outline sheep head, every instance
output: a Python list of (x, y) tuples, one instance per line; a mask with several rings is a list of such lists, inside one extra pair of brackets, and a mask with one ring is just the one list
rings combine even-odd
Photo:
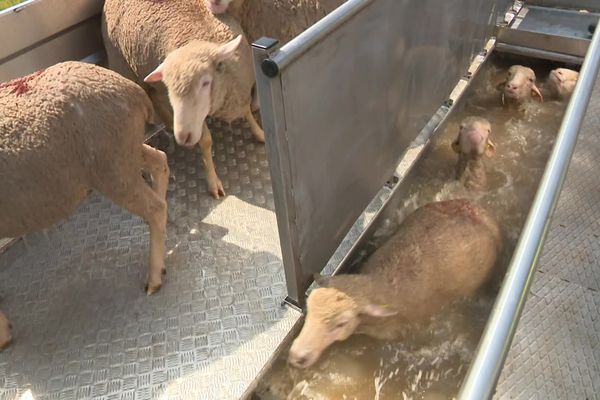
[[(378, 317), (387, 317), (396, 315), (397, 311), (389, 309), (383, 306), (371, 304), (361, 305), (351, 296), (338, 289), (331, 287), (321, 287), (312, 291), (307, 300), (307, 313), (304, 325), (300, 333), (291, 346), (288, 360), (290, 364), (298, 368), (306, 368), (312, 366), (319, 358), (325, 349), (335, 342), (345, 340), (353, 334), (361, 322), (361, 318), (365, 316)], [(328, 284), (328, 278), (318, 280), (319, 285)]]
[(559, 68), (551, 71), (548, 80), (548, 87), (553, 96), (559, 99), (568, 99), (573, 92), (577, 82), (579, 73), (576, 71), (564, 68)]
[(164, 61), (151, 73), (143, 80), (147, 83), (153, 83), (161, 81), (166, 85), (170, 102), (173, 109), (173, 127), (175, 138), (178, 144), (187, 147), (193, 146), (200, 141), (205, 119), (212, 111), (215, 94), (215, 83), (224, 72), (226, 63), (234, 59), (244, 36), (240, 35), (229, 42), (221, 45), (203, 41), (193, 41), (169, 53)]
[(458, 154), (470, 158), (478, 158), (484, 155), (490, 157), (495, 154), (495, 146), (489, 137), (491, 133), (491, 124), (487, 119), (478, 117), (467, 117), (461, 122), (458, 135), (456, 139), (452, 144), (452, 149)]
[(502, 100), (504, 105), (507, 102), (511, 102), (519, 104), (523, 103), (534, 97), (538, 97), (539, 101), (543, 102), (543, 97), (540, 91), (536, 85), (536, 76), (534, 71), (530, 68), (519, 65), (513, 65), (508, 70), (504, 81), (498, 85), (498, 89), (502, 89)]

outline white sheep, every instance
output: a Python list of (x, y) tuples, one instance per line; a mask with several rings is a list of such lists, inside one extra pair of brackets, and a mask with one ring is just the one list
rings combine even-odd
[[(144, 144), (145, 124), (152, 119), (152, 103), (141, 88), (118, 74), (97, 66), (76, 62), (64, 62), (23, 78), (0, 84), (0, 211), (0, 238), (15, 237), (46, 228), (70, 216), (92, 190), (96, 190), (144, 220), (150, 227), (150, 259), (146, 293), (151, 294), (161, 287), (165, 267), (164, 263), (167, 214), (166, 196), (169, 172), (165, 153)], [(11, 340), (10, 322), (0, 312), (0, 348), (5, 347)], [(142, 169), (151, 172), (153, 187), (148, 186), (141, 175)]]
[(425, 320), (453, 301), (474, 294), (489, 277), (501, 248), (501, 236), (500, 229), (493, 215), (484, 208), (468, 200), (460, 199), (427, 204), (411, 213), (404, 221), (396, 233), (366, 261), (359, 274), (344, 274), (316, 280), (320, 287), (311, 292), (307, 301), (307, 315), (302, 331), (292, 344), (289, 354), (289, 362), (299, 368), (306, 368), (314, 364), (325, 349), (336, 341), (342, 341), (354, 334), (364, 334), (383, 339), (394, 339), (412, 322)]
[(257, 141), (264, 142), (264, 133), (251, 112), (252, 90), (255, 80), (253, 62), (249, 44), (243, 36), (241, 28), (234, 18), (226, 14), (217, 17), (212, 14), (203, 0), (178, 0), (162, 1), (140, 0), (106, 0), (104, 7), (102, 30), (110, 68), (137, 82), (145, 88), (162, 120), (173, 129), (177, 143), (190, 148), (199, 142), (206, 170), (209, 191), (216, 199), (225, 194), (223, 186), (216, 173), (212, 157), (212, 138), (205, 120), (208, 115), (227, 121), (245, 117)]
[[(204, 0), (206, 5), (212, 13), (216, 15), (223, 14), (228, 11), (228, 9), (233, 0)], [(243, 0), (237, 0), (234, 4), (234, 7), (237, 3), (241, 4)], [(230, 11), (234, 11), (233, 9)]]
[(278, 39), (281, 45), (285, 44), (342, 4), (347, 0), (215, 0), (204, 0), (208, 8), (215, 14), (219, 15), (227, 12), (239, 21), (249, 41), (253, 42), (263, 36)]
[(575, 88), (578, 79), (579, 73), (573, 70), (564, 68), (558, 68), (551, 71), (548, 78), (547, 84), (551, 95), (555, 98), (561, 100), (565, 100), (569, 99)]
[(458, 155), (458, 160), (456, 166), (456, 178), (468, 189), (480, 190), (485, 188), (486, 184), (486, 176), (485, 167), (483, 161), (484, 156), (492, 157), (495, 153), (495, 146), (489, 137), (491, 133), (491, 124), (487, 119), (478, 117), (466, 117), (461, 123), (459, 129), (458, 136), (452, 144), (452, 148)]
[(521, 104), (528, 101), (534, 97), (538, 98), (540, 102), (543, 102), (543, 96), (536, 84), (536, 76), (534, 71), (530, 68), (519, 65), (513, 65), (507, 71), (505, 79), (498, 85), (498, 89), (502, 89), (502, 103), (506, 105), (517, 104)]

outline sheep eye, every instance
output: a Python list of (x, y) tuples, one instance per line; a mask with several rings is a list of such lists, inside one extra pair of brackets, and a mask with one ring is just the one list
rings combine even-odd
[(335, 327), (336, 328), (340, 328), (344, 327), (347, 323), (347, 321), (340, 321), (342, 322), (338, 322)]
[(202, 87), (205, 88), (209, 86), (211, 82), (210, 81), (206, 81), (202, 83)]
[(221, 61), (216, 64), (216, 68), (217, 72), (222, 72), (223, 70), (223, 62)]

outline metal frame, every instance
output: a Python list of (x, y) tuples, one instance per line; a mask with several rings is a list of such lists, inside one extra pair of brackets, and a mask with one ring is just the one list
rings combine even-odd
[(600, 11), (600, 3), (596, 0), (528, 0), (527, 3), (533, 5), (537, 5), (547, 7), (551, 7), (571, 9), (580, 9), (593, 10)]
[(581, 70), (579, 79), (567, 109), (553, 149), (539, 187), (528, 218), (526, 222), (493, 309), (485, 329), (476, 354), (457, 398), (473, 400), (488, 399), (492, 397), (511, 343), (531, 285), (536, 266), (574, 149), (580, 129), (600, 66), (600, 34), (596, 31)]
[(288, 293), (285, 302), (294, 308), (301, 309), (305, 306), (305, 298), (302, 288), (302, 269), (296, 267), (300, 264), (295, 227), (296, 217), (292, 198), (294, 190), (292, 182), (289, 149), (284, 135), (277, 134), (285, 130), (285, 120), (284, 101), (280, 71), (321, 40), (355, 15), (374, 0), (349, 0), (321, 20), (280, 48), (277, 40), (270, 38), (261, 38), (252, 44), (256, 71), (261, 71), (268, 79), (264, 79), (259, 72), (257, 80), (257, 87), (260, 99), (262, 124), (266, 134), (266, 145), (270, 160), (269, 164), (273, 188), (277, 219)]
[(0, 44), (0, 81), (4, 81), (28, 74), (52, 64), (69, 59), (82, 59), (103, 49), (100, 31), (100, 17), (104, 0), (29, 0), (0, 12), (0, 37), (4, 39)]
[[(263, 128), (266, 134), (266, 145), (270, 160), (269, 165), (272, 183), (282, 254), (284, 265), (295, 265), (300, 261), (295, 258), (298, 253), (292, 244), (298, 242), (293, 239), (294, 231), (292, 227), (294, 223), (295, 217), (293, 208), (288, 206), (292, 201), (293, 188), (291, 184), (288, 147), (283, 136), (275, 133), (285, 128), (283, 101), (281, 79), (267, 80), (257, 79), (257, 87), (261, 104), (261, 116)], [(262, 38), (253, 44), (255, 67), (257, 71), (265, 64), (268, 71), (269, 65), (265, 62), (278, 48), (278, 40)], [(285, 302), (298, 309), (304, 305), (294, 300), (302, 297), (298, 290), (301, 279), (300, 272), (297, 268), (292, 274), (286, 267), (286, 281), (288, 292)], [(271, 105), (275, 108), (262, 106), (265, 104)]]
[[(408, 63), (397, 64), (414, 77), (423, 67), (418, 63), (429, 64), (412, 52), (420, 50), (427, 54), (442, 50), (450, 51), (456, 47), (456, 56), (452, 61), (454, 69), (448, 67), (435, 84), (438, 93), (427, 103), (415, 105), (410, 114), (402, 115), (402, 125), (387, 123), (377, 125), (378, 133), (372, 143), (388, 142), (398, 150), (379, 161), (378, 170), (362, 175), (356, 171), (349, 172), (352, 178), (345, 179), (339, 170), (332, 171), (331, 176), (341, 189), (332, 189), (319, 197), (317, 171), (301, 172), (299, 166), (308, 161), (308, 146), (297, 137), (298, 130), (312, 129), (311, 122), (300, 123), (296, 115), (307, 114), (313, 104), (306, 104), (310, 90), (296, 89), (301, 76), (299, 63), (305, 63), (309, 70), (317, 68), (327, 51), (347, 51), (348, 37), (344, 29), (367, 15), (375, 15), (388, 7), (399, 12), (421, 10), (427, 2), (406, 10), (394, 3), (365, 0), (349, 0), (281, 48), (274, 39), (262, 38), (253, 45), (258, 90), (270, 164), (288, 292), (287, 303), (303, 309), (311, 274), (321, 270), (352, 227), (354, 220), (378, 193), (386, 180), (377, 178), (386, 175), (392, 176), (397, 162), (429, 118), (444, 100), (439, 88), (452, 90), (452, 85), (469, 63), (477, 50), (473, 43), (486, 40), (491, 35), (496, 21), (489, 17), (487, 28), (475, 23), (468, 34), (473, 37), (466, 46), (446, 39), (458, 24), (464, 23), (464, 12), (456, 13), (440, 30), (422, 40), (413, 38), (402, 44)], [(329, 221), (321, 221), (320, 217), (310, 216), (303, 204), (318, 204), (323, 199), (322, 215), (334, 206), (330, 199), (343, 195), (350, 196), (352, 203), (344, 205), (343, 218), (333, 213)], [(482, 17), (502, 13), (509, 2), (492, 0), (480, 5), (473, 2), (473, 10), (467, 14), (467, 21), (477, 21)], [(324, 141), (324, 148), (346, 154), (346, 159), (357, 156), (355, 148), (345, 149), (339, 134), (343, 131), (338, 127), (332, 127), (335, 134)], [(420, 79), (416, 78), (397, 97), (406, 97), (429, 88)], [(348, 186), (353, 178), (363, 186), (359, 192), (353, 192)], [(327, 112), (348, 112), (348, 105), (341, 105), (337, 108), (329, 107)], [(376, 153), (373, 147), (366, 146), (361, 155)], [(384, 36), (380, 44), (395, 45)], [(356, 118), (357, 125), (363, 125), (364, 115)], [(324, 237), (314, 237), (313, 228)], [(379, 68), (381, 63), (374, 63), (370, 67)], [(331, 70), (324, 68), (324, 74), (332, 74)], [(329, 229), (322, 226), (336, 226), (337, 230)], [(395, 58), (390, 58), (389, 62), (399, 62)], [(315, 118), (330, 118), (322, 114)], [(351, 133), (346, 126), (343, 133)]]

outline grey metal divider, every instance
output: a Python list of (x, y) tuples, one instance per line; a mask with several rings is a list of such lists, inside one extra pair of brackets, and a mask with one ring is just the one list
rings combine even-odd
[(462, 400), (479, 400), (491, 398), (493, 394), (511, 343), (531, 285), (536, 266), (574, 149), (581, 126), (600, 66), (600, 33), (596, 30), (584, 61), (577, 84), (564, 116), (562, 124), (531, 209), (509, 266), (506, 275), (480, 342), (476, 355), (463, 384), (458, 398)]
[(100, 31), (100, 17), (105, 0), (28, 0), (8, 9), (0, 11), (0, 82), (8, 80), (31, 73), (37, 70), (62, 61), (76, 59), (81, 60), (95, 53), (104, 51)]
[(494, 30), (497, 15), (506, 11), (507, 0), (463, 0), (455, 2), (441, 2), (437, 0), (350, 0), (280, 49), (274, 39), (263, 38), (253, 44), (263, 124), (265, 130), (288, 292), (288, 303), (302, 307), (313, 273), (321, 271), (360, 214), (392, 175), (406, 148), (449, 95), (454, 86)]

